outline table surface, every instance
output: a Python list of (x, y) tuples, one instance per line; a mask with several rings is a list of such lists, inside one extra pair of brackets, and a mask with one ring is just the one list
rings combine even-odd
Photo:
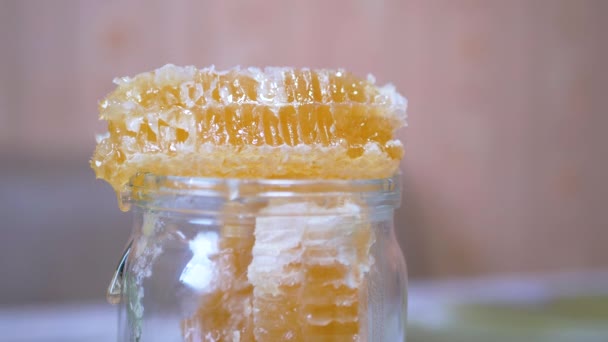
[[(507, 304), (508, 309), (523, 308), (522, 314), (535, 313), (534, 319), (550, 326), (556, 317), (550, 313), (538, 314), (538, 303), (546, 303), (550, 298), (576, 295), (581, 293), (608, 297), (608, 272), (596, 272), (584, 274), (564, 274), (539, 278), (535, 277), (500, 278), (438, 282), (411, 282), (409, 292), (409, 315), (408, 342), (463, 341), (481, 341), (490, 338), (494, 341), (507, 341), (530, 337), (530, 341), (543, 341), (543, 330), (533, 329), (523, 330), (503, 315), (500, 322), (467, 320), (453, 308), (462, 304), (497, 303)], [(117, 318), (117, 308), (106, 303), (98, 302), (0, 308), (0, 342), (107, 342), (116, 340)], [(553, 326), (549, 341), (608, 342), (608, 307), (604, 313), (600, 307), (600, 316), (582, 319), (579, 314), (569, 321), (563, 314), (559, 318), (557, 329)], [(580, 328), (582, 322), (586, 335), (568, 335), (569, 327)], [(560, 328), (564, 329), (564, 339), (559, 336)], [(482, 339), (472, 338), (474, 334)]]
[(70, 304), (16, 307), (0, 309), (0, 342), (6, 342), (107, 342), (116, 340), (117, 312), (116, 308), (106, 303), (76, 303)]

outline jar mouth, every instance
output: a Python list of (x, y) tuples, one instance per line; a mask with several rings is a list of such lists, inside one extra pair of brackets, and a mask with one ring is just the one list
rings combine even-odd
[(175, 196), (203, 197), (221, 199), (227, 201), (246, 202), (276, 198), (293, 198), (297, 197), (314, 198), (353, 195), (373, 205), (388, 205), (398, 208), (401, 196), (401, 173), (399, 172), (391, 177), (379, 179), (359, 179), (355, 180), (339, 179), (249, 179), (192, 177), (158, 175), (150, 173), (140, 173), (131, 178), (122, 195), (123, 201), (134, 203), (149, 201), (162, 197)]

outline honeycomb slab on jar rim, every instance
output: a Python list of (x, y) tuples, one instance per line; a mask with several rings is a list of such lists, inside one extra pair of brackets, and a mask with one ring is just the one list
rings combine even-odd
[[(116, 79), (117, 88), (100, 103), (100, 117), (108, 122), (108, 133), (97, 137), (98, 142), (91, 164), (97, 176), (109, 182), (117, 192), (123, 192), (131, 177), (138, 173), (173, 176), (260, 179), (369, 179), (390, 177), (396, 172), (403, 153), (403, 146), (395, 135), (396, 130), (406, 125), (406, 101), (391, 85), (377, 86), (373, 77), (359, 78), (342, 70), (320, 70), (285, 68), (237, 68), (225, 71), (168, 65), (154, 71)], [(313, 201), (294, 203), (274, 202), (260, 210), (253, 226), (223, 225), (215, 239), (192, 242), (193, 259), (183, 274), (182, 282), (200, 290), (199, 307), (180, 323), (186, 341), (274, 341), (283, 340), (354, 341), (366, 339), (366, 274), (373, 261), (369, 248), (374, 240), (373, 229), (367, 219), (365, 204), (347, 200), (328, 209)], [(211, 249), (216, 257), (195, 252), (202, 247)], [(213, 277), (205, 277), (201, 270), (214, 266)], [(305, 215), (296, 216), (284, 215), (293, 209)]]
[(141, 172), (179, 176), (248, 178), (368, 179), (389, 177), (396, 171), (403, 153), (403, 147), (394, 132), (406, 124), (406, 100), (396, 92), (392, 85), (377, 87), (372, 78), (362, 79), (344, 71), (283, 68), (237, 68), (221, 72), (212, 68), (200, 69), (167, 65), (155, 71), (116, 80), (117, 88), (100, 103), (100, 117), (108, 122), (108, 135), (100, 136), (91, 164), (97, 176), (109, 182), (117, 191), (121, 191), (132, 175)]

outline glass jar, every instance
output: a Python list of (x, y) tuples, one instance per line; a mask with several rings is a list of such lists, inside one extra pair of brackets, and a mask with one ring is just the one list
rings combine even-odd
[(187, 341), (191, 342), (208, 341), (352, 341), (387, 342), (404, 341), (405, 335), (407, 277), (404, 259), (394, 234), (393, 214), (400, 201), (398, 176), (388, 179), (347, 181), (343, 180), (252, 180), (163, 177), (147, 174), (134, 178), (129, 187), (129, 202), (135, 217), (132, 237), (108, 290), (108, 300), (120, 304), (119, 341)]

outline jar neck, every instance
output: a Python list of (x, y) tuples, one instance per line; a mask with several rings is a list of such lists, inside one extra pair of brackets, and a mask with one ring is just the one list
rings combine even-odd
[[(235, 179), (162, 176), (151, 174), (137, 174), (130, 182), (123, 195), (123, 202), (133, 204), (143, 209), (197, 213), (210, 212), (229, 206), (235, 207), (244, 214), (271, 203), (309, 203), (328, 208), (339, 208), (345, 204), (352, 203), (371, 209), (395, 210), (400, 204), (400, 174), (384, 179), (356, 180), (295, 180), (273, 179)], [(295, 212), (286, 214), (303, 214), (297, 206), (293, 206)]]

